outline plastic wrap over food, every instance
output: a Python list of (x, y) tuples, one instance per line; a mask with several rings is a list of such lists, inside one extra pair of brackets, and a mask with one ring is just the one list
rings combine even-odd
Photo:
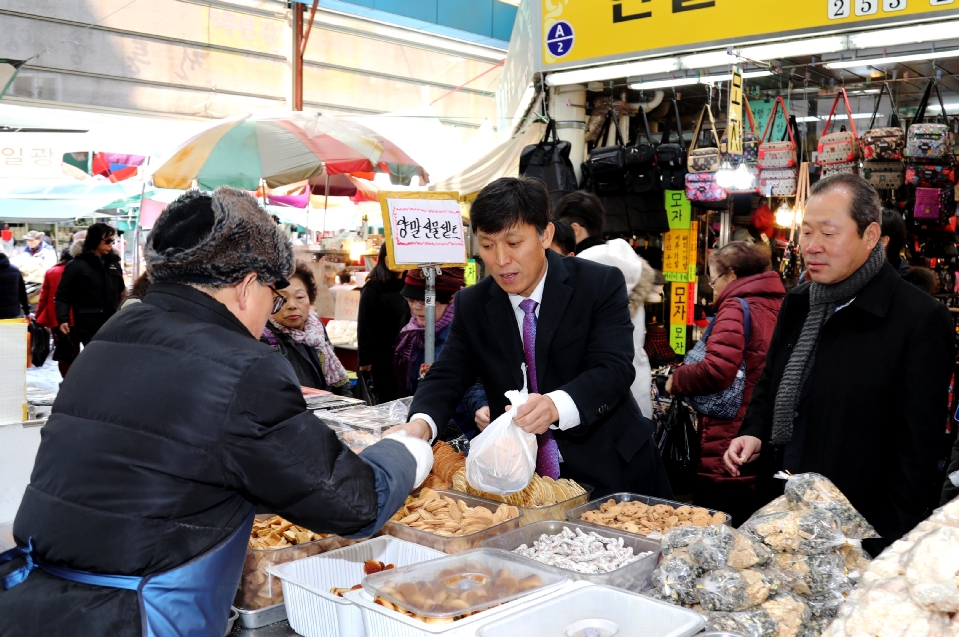
[(662, 550), (662, 554), (667, 556), (677, 549), (685, 549), (691, 543), (703, 537), (707, 528), (703, 527), (684, 526), (686, 527), (676, 527), (668, 531), (663, 537), (661, 542)]
[(706, 620), (707, 630), (724, 631), (738, 633), (746, 637), (804, 637), (811, 615), (807, 605), (798, 597), (790, 593), (783, 593), (769, 599), (758, 607), (744, 611), (730, 612), (707, 613)]
[(808, 510), (813, 507), (803, 502), (793, 502), (785, 494), (774, 499), (756, 511), (753, 516), (765, 515), (772, 513), (780, 513), (784, 512)]
[(859, 579), (859, 585), (870, 585), (905, 575), (905, 571), (901, 563), (902, 557), (914, 544), (903, 540), (898, 540), (883, 551), (881, 555), (874, 559), (864, 571)]
[(700, 605), (705, 611), (740, 611), (755, 607), (766, 601), (776, 584), (767, 580), (762, 572), (752, 569), (723, 568), (708, 572), (701, 578), (697, 586), (697, 592)]
[(841, 547), (838, 551), (839, 555), (843, 558), (845, 568), (849, 576), (854, 579), (858, 579), (865, 570), (870, 565), (871, 560), (867, 553), (859, 546), (848, 544)]
[(905, 570), (905, 577), (910, 586), (910, 593), (913, 600), (922, 607), (932, 611), (951, 613), (959, 611), (959, 544), (959, 529), (952, 527), (942, 527), (920, 538), (908, 553), (903, 555), (901, 563)]
[(865, 591), (854, 603), (851, 599), (840, 608), (836, 618), (823, 633), (824, 637), (853, 637), (870, 636), (893, 637), (941, 637), (949, 627), (949, 615), (931, 612), (917, 605), (910, 597), (908, 583), (903, 576), (875, 584)]
[(846, 497), (828, 478), (816, 473), (805, 473), (791, 476), (787, 479), (784, 496), (794, 504), (805, 504), (830, 513), (838, 520), (841, 530), (846, 537), (856, 539), (880, 538), (872, 526), (852, 505)]
[(664, 600), (688, 606), (698, 603), (697, 582), (705, 572), (701, 567), (691, 562), (684, 549), (677, 549), (670, 555), (665, 557), (654, 571), (652, 575), (653, 585), (657, 597)]
[(849, 591), (852, 587), (853, 583), (846, 574), (845, 564), (842, 556), (837, 553), (830, 553), (811, 555), (807, 555), (795, 553), (776, 553), (769, 564), (774, 568), (783, 573), (793, 592), (802, 596), (820, 595), (832, 591)]
[(798, 511), (771, 513), (763, 515), (753, 515), (740, 529), (752, 537), (762, 542), (772, 550), (778, 552), (798, 552), (808, 554), (824, 553), (847, 544), (847, 539), (840, 529), (839, 523), (833, 515), (820, 509), (812, 509), (807, 511)]
[(756, 565), (765, 563), (771, 555), (770, 550), (758, 542), (739, 531), (724, 525), (716, 525), (707, 527), (701, 538), (691, 542), (687, 548), (691, 561), (710, 571), (726, 567), (739, 568), (749, 568)]

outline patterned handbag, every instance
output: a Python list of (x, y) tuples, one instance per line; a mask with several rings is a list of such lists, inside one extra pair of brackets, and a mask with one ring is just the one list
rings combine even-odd
[(956, 203), (953, 187), (943, 188), (921, 188), (916, 188), (916, 197), (913, 212), (913, 218), (918, 222), (945, 225), (955, 214)]
[(715, 173), (688, 173), (685, 178), (685, 189), (687, 199), (694, 202), (706, 203), (726, 201), (727, 193), (725, 189), (718, 185), (715, 180)]
[[(797, 147), (791, 126), (788, 126), (788, 112), (781, 95), (776, 101), (766, 127), (761, 138), (758, 153), (758, 163), (761, 170), (770, 169), (795, 167), (797, 163)], [(766, 141), (768, 135), (773, 128), (773, 123), (780, 105), (787, 122), (787, 129), (790, 141), (776, 142)]]
[(863, 167), (863, 177), (877, 190), (891, 190), (896, 189), (904, 185), (906, 165), (902, 162), (890, 161), (865, 161)]
[(734, 186), (732, 186), (726, 189), (729, 194), (745, 194), (760, 193), (760, 169), (754, 164), (746, 164), (746, 170), (753, 176), (753, 186), (747, 189), (739, 189)]
[[(829, 165), (858, 163), (860, 147), (858, 135), (847, 94), (844, 87), (840, 87), (839, 91), (836, 95), (833, 105), (824, 128), (825, 134), (821, 136), (818, 145), (818, 156), (817, 163), (824, 167)], [(848, 132), (843, 125), (838, 133), (828, 133), (841, 96), (846, 109), (848, 119), (852, 132)], [(853, 172), (847, 168), (839, 172)]]
[(794, 166), (790, 168), (785, 168), (766, 170), (762, 170), (760, 174), (760, 194), (765, 196), (784, 197), (790, 197), (795, 195), (797, 191), (798, 171)]
[(687, 168), (689, 173), (713, 173), (719, 170), (722, 161), (720, 149), (717, 147), (697, 148), (704, 116), (708, 114), (714, 139), (719, 145), (719, 139), (710, 105), (706, 103), (703, 108), (692, 138), (692, 145), (689, 151), (687, 161)]
[(821, 177), (823, 178), (842, 173), (850, 173), (859, 175), (859, 163), (857, 159), (856, 161), (845, 163), (830, 164), (822, 166)]
[[(685, 186), (685, 177), (687, 170), (687, 162), (685, 145), (677, 102), (673, 100), (673, 109), (667, 117), (661, 141), (656, 150), (656, 164), (661, 174), (662, 188), (666, 190), (682, 190)], [(675, 119), (678, 135), (678, 144), (668, 143), (672, 119)]]
[[(867, 161), (897, 161), (902, 160), (906, 142), (905, 134), (899, 124), (899, 119), (897, 113), (897, 108), (888, 85), (884, 82), (881, 88), (869, 126), (862, 137), (861, 142), (862, 158)], [(882, 97), (885, 91), (889, 96), (892, 108), (890, 122), (893, 126), (881, 128), (874, 128)]]
[(756, 130), (755, 122), (748, 99), (743, 94), (743, 100), (744, 108), (749, 122), (750, 132), (743, 132), (743, 154), (728, 152), (728, 141), (727, 132), (724, 131), (720, 144), (720, 148), (722, 152), (722, 160), (727, 161), (734, 165), (741, 162), (745, 162), (748, 164), (754, 164), (758, 161), (759, 145), (759, 140)]
[[(731, 385), (722, 391), (707, 395), (686, 397), (682, 400), (699, 413), (714, 418), (728, 420), (735, 418), (742, 404), (746, 385), (746, 357), (751, 335), (751, 324), (749, 306), (747, 301), (740, 297), (735, 297), (742, 307), (745, 345), (743, 352), (743, 361)], [(702, 362), (705, 358), (708, 339), (715, 321), (706, 328), (701, 338), (686, 355), (684, 359), (684, 365), (690, 365)]]
[[(956, 164), (952, 161), (944, 161), (937, 163), (919, 163), (915, 161), (909, 161), (906, 166), (905, 177), (905, 183), (911, 185), (919, 187), (935, 188), (951, 186), (956, 184)], [(950, 160), (951, 156), (945, 159)]]
[[(909, 127), (906, 138), (905, 156), (924, 161), (936, 161), (951, 154), (952, 147), (949, 128), (945, 116), (946, 112), (938, 84), (933, 78), (927, 86), (913, 121), (916, 122)], [(940, 106), (943, 123), (926, 124), (922, 122), (931, 92), (934, 86)]]

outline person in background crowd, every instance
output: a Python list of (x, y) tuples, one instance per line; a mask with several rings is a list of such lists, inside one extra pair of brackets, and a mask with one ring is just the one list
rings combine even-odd
[(350, 290), (355, 289), (356, 286), (352, 283), (352, 274), (348, 271), (344, 270), (336, 275), (337, 284), (330, 287), (330, 291), (335, 301), (338, 293), (342, 290)]
[(71, 311), (75, 323), (73, 339), (87, 345), (100, 328), (116, 313), (125, 291), (120, 255), (113, 250), (117, 230), (105, 223), (95, 223), (89, 227), (83, 242), (82, 252), (66, 265), (55, 296), (56, 314), (61, 334), (71, 333), (70, 319)]
[(346, 371), (336, 355), (322, 322), (312, 307), (316, 299), (317, 289), (313, 274), (307, 265), (298, 262), (293, 273), (289, 278), (289, 286), (278, 292), (285, 302), (273, 315), (265, 327), (260, 340), (278, 350), (291, 364), (302, 386), (328, 391), (341, 396), (352, 397), (351, 384)]
[(882, 208), (881, 235), (880, 240), (885, 249), (887, 261), (904, 277), (909, 270), (909, 264), (900, 256), (907, 239), (907, 231), (904, 219), (900, 213), (893, 209)]
[[(72, 361), (79, 352), (79, 342), (74, 342), (69, 335), (59, 331), (59, 324), (56, 317), (55, 296), (66, 265), (74, 258), (79, 255), (82, 249), (82, 243), (75, 243), (61, 251), (60, 259), (58, 263), (46, 271), (42, 285), (36, 312), (37, 322), (51, 330), (54, 342), (55, 348), (65, 348), (73, 351), (66, 357), (62, 351), (56, 357), (61, 377), (65, 377)], [(72, 313), (69, 322), (72, 328), (74, 324)]]
[(605, 224), (605, 209), (600, 198), (589, 192), (580, 190), (565, 195), (556, 204), (552, 218), (567, 222), (573, 230), (576, 242), (576, 246), (574, 251), (577, 256), (584, 250), (605, 243), (602, 235)]
[[(407, 271), (401, 294), (406, 298), (411, 314), (411, 319), (400, 331), (396, 342), (393, 362), (394, 372), (398, 381), (398, 397), (412, 396), (416, 391), (421, 374), (424, 373), (425, 341), (426, 309), (424, 302), (426, 282), (420, 269)], [(438, 360), (447, 340), (454, 317), (454, 295), (464, 287), (464, 270), (460, 268), (445, 268), (436, 280), (435, 333), (434, 360)]]
[(410, 321), (410, 308), (405, 297), (400, 293), (404, 286), (403, 272), (393, 272), (388, 269), (385, 242), (380, 248), (377, 263), (367, 278), (362, 290), (358, 310), (358, 323), (357, 330), (359, 371), (371, 373), (374, 390), (380, 403), (392, 401), (398, 397), (398, 378), (394, 371), (393, 364), (396, 341), (401, 329)]
[(878, 193), (861, 177), (847, 173), (825, 178), (813, 185), (802, 222), (800, 241), (810, 281), (791, 290), (785, 297), (769, 349), (766, 366), (756, 387), (740, 431), (725, 454), (725, 463), (731, 475), (739, 477), (742, 465), (759, 460), (757, 471), (762, 502), (782, 491), (782, 481), (772, 478), (781, 469), (794, 473), (817, 472), (829, 478), (876, 530), (882, 540), (866, 540), (865, 547), (872, 555), (904, 535), (925, 517), (941, 489), (938, 461), (947, 411), (949, 383), (956, 357), (953, 322), (946, 307), (903, 280), (888, 261), (881, 241), (881, 207)]
[(58, 259), (55, 248), (44, 240), (44, 233), (36, 231), (29, 231), (23, 236), (26, 244), (23, 249), (23, 253), (29, 256), (42, 260), (44, 271), (55, 265)]
[[(723, 511), (731, 515), (735, 526), (740, 525), (757, 508), (755, 476), (730, 476), (725, 469), (723, 457), (731, 442), (738, 434), (755, 386), (765, 366), (767, 352), (785, 291), (778, 273), (772, 271), (769, 253), (751, 242), (732, 242), (710, 254), (708, 262), (709, 282), (714, 291), (717, 311), (706, 345), (706, 358), (699, 363), (678, 367), (666, 382), (666, 391), (677, 397), (706, 395), (722, 391), (732, 385), (745, 359), (746, 369), (745, 385), (741, 405), (735, 417), (729, 420), (700, 415), (699, 422), (701, 452), (694, 494), (694, 504)], [(745, 341), (746, 334), (743, 308), (738, 299), (744, 299), (749, 305), (749, 343)]]
[(19, 269), (11, 263), (6, 254), (0, 253), (0, 319), (10, 319), (29, 315), (31, 311), (26, 290), (24, 279)]
[(148, 272), (145, 271), (135, 280), (132, 289), (130, 293), (120, 306), (121, 310), (141, 302), (145, 296), (152, 283)]
[(552, 249), (563, 256), (575, 256), (576, 237), (571, 226), (566, 220), (554, 219), (553, 223), (554, 227), (554, 234), (551, 246)]
[(356, 455), (307, 409), (296, 374), (282, 355), (258, 341), (294, 266), (289, 241), (249, 194), (223, 186), (209, 195), (191, 191), (172, 202), (157, 220), (144, 248), (147, 268), (154, 283), (142, 302), (116, 314), (97, 334), (64, 381), (43, 434), (33, 472), (13, 527), (17, 548), (0, 558), (0, 629), (4, 637), (141, 637), (145, 635), (223, 636), (242, 570), (255, 512), (258, 507), (317, 532), (359, 538), (372, 536), (399, 509), (412, 489), (427, 478), (434, 456), (426, 443), (401, 433), (391, 434)]

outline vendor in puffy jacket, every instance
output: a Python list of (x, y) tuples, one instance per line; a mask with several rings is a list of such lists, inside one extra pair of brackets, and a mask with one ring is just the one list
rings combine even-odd
[[(732, 439), (737, 436), (755, 385), (765, 367), (766, 355), (785, 291), (778, 273), (771, 271), (770, 252), (750, 242), (736, 241), (712, 253), (708, 262), (709, 282), (716, 295), (714, 304), (717, 310), (712, 329), (707, 339), (705, 359), (699, 363), (678, 367), (667, 382), (666, 390), (674, 396), (700, 396), (721, 391), (731, 386), (743, 362), (745, 351), (746, 380), (742, 403), (735, 417), (728, 420), (699, 415), (701, 453), (693, 501), (698, 505), (723, 511), (733, 516), (734, 524), (738, 526), (755, 510), (755, 476), (731, 477), (723, 465), (723, 457)], [(744, 312), (738, 297), (748, 302), (750, 318), (750, 340), (745, 344)]]
[(357, 456), (307, 409), (294, 370), (280, 353), (258, 341), (294, 266), (289, 241), (249, 194), (223, 186), (210, 195), (192, 191), (175, 200), (159, 217), (145, 247), (147, 269), (154, 282), (142, 302), (117, 313), (101, 328), (65, 379), (44, 431), (33, 472), (12, 530), (18, 547), (0, 557), (0, 636), (222, 637), (240, 577), (255, 510), (273, 512), (314, 531), (364, 538), (379, 530), (433, 466), (429, 444), (402, 433), (389, 434)]
[(73, 309), (74, 329), (73, 339), (86, 346), (97, 332), (118, 309), (125, 289), (120, 256), (113, 249), (117, 234), (115, 228), (103, 223), (95, 223), (88, 228), (81, 253), (66, 265), (55, 295), (56, 314), (61, 334), (71, 333), (70, 313)]

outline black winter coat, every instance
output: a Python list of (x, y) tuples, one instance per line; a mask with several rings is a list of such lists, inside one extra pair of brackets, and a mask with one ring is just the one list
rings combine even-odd
[[(14, 523), (14, 536), (22, 547), (31, 536), (41, 559), (58, 565), (101, 573), (144, 576), (180, 566), (230, 535), (257, 505), (320, 533), (370, 533), (397, 509), (414, 484), (415, 462), (400, 444), (389, 439), (367, 449), (388, 453), (399, 499), (392, 511), (378, 500), (379, 473), (339, 442), (333, 432), (307, 410), (293, 370), (281, 354), (259, 341), (220, 303), (190, 287), (163, 283), (153, 284), (143, 302), (124, 309), (105, 325), (75, 363), (63, 383), (43, 435), (32, 477)], [(36, 570), (20, 585), (0, 593), (0, 635), (5, 637), (42, 635), (132, 637), (141, 635), (136, 592), (75, 584)], [(0, 566), (0, 577), (24, 563), (19, 559)], [(113, 382), (103, 382), (107, 369)]]
[(10, 263), (9, 258), (4, 254), (0, 252), (0, 319), (7, 319), (16, 318), (30, 313), (30, 309), (23, 276), (18, 268)]
[(66, 265), (55, 296), (56, 312), (58, 324), (68, 323), (70, 319), (70, 310), (73, 310), (74, 322), (80, 341), (86, 344), (100, 328), (118, 309), (125, 287), (119, 255), (113, 252), (106, 255), (103, 262), (93, 252), (84, 252), (75, 258)]
[(401, 329), (409, 322), (411, 315), (407, 300), (399, 293), (403, 286), (403, 279), (396, 279), (386, 282), (374, 280), (366, 283), (362, 289), (358, 311), (358, 364), (362, 366), (371, 365), (374, 388), (380, 402), (387, 402), (399, 398), (397, 390), (399, 384), (393, 369), (393, 362), (396, 340)]
[[(803, 472), (817, 472), (831, 479), (882, 536), (882, 542), (868, 547), (871, 552), (902, 537), (928, 514), (928, 509), (937, 502), (941, 484), (937, 468), (948, 410), (948, 387), (956, 355), (953, 322), (946, 307), (908, 283), (887, 262), (850, 305), (836, 312), (821, 329), (813, 366), (806, 386), (806, 428), (799, 469)], [(755, 390), (739, 434), (759, 437), (763, 445), (759, 462), (759, 488), (768, 497), (782, 481), (771, 478), (778, 468), (775, 450), (769, 446), (776, 394), (789, 358), (809, 311), (809, 285), (801, 285), (786, 295), (768, 351), (766, 366)]]

